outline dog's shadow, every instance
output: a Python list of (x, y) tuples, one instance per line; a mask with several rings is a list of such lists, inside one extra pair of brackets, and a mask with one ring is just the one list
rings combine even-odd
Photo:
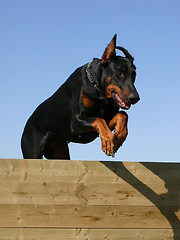
[[(179, 166), (178, 164), (174, 164), (174, 166), (168, 164), (154, 163), (141, 163), (141, 164), (159, 177), (164, 181), (166, 189), (167, 189), (167, 193), (159, 195), (141, 181), (130, 172), (125, 166), (122, 162), (100, 162), (103, 164), (126, 182), (132, 186), (154, 204), (169, 222), (172, 228), (174, 235), (174, 239), (180, 239), (179, 233), (180, 223), (178, 218), (175, 213), (179, 208), (180, 204), (179, 204), (180, 184), (179, 186), (180, 180), (180, 176), (178, 173)], [(168, 171), (166, 170), (172, 166), (174, 170), (175, 169), (177, 165), (176, 173), (177, 178), (171, 178), (169, 174), (167, 175), (163, 173)], [(158, 172), (157, 169), (161, 169)], [(170, 208), (167, 207), (170, 206)], [(173, 195), (173, 200), (172, 198)]]

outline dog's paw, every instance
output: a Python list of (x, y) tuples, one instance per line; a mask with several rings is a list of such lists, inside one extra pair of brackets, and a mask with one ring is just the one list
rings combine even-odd
[(114, 152), (109, 155), (113, 158), (115, 157), (115, 152)]

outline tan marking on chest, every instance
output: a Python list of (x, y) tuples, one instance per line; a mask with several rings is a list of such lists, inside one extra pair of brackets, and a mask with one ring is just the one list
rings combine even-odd
[(85, 108), (90, 108), (94, 106), (95, 102), (91, 99), (85, 95), (83, 94), (82, 93), (81, 97), (83, 105)]

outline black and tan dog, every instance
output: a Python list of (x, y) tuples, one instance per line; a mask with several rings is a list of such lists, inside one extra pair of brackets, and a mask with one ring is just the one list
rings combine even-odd
[[(102, 150), (109, 156), (113, 156), (126, 139), (127, 133), (127, 125), (128, 115), (123, 111), (119, 112), (119, 108), (128, 109), (139, 100), (139, 96), (134, 85), (136, 74), (136, 69), (133, 63), (133, 58), (126, 49), (116, 46), (116, 35), (115, 35), (103, 54), (102, 59), (95, 59), (91, 62), (77, 69), (57, 91), (49, 98), (41, 104), (37, 108), (27, 122), (22, 136), (21, 145), (24, 158), (32, 159), (45, 157), (49, 159), (70, 159), (68, 144), (69, 142), (86, 143), (93, 141), (99, 134), (102, 144)], [(115, 49), (120, 49), (126, 57), (116, 56)]]

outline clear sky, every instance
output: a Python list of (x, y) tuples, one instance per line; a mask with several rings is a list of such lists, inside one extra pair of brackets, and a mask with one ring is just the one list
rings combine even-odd
[(76, 68), (89, 62), (95, 57), (101, 58), (105, 48), (116, 32), (117, 34), (117, 44), (127, 48), (134, 57), (137, 70), (136, 86), (142, 99), (128, 111), (129, 119), (129, 134), (126, 141), (114, 159), (105, 156), (101, 149), (101, 144), (99, 138), (92, 143), (84, 145), (78, 144), (70, 144), (71, 159), (90, 160), (157, 161), (180, 161), (180, 105), (180, 0), (153, 0), (149, 1), (143, 0), (93, 0), (89, 1), (81, 0), (0, 0), (0, 117), (0, 158), (22, 158), (20, 146), (21, 135), (26, 121), (39, 104), (53, 94)]

